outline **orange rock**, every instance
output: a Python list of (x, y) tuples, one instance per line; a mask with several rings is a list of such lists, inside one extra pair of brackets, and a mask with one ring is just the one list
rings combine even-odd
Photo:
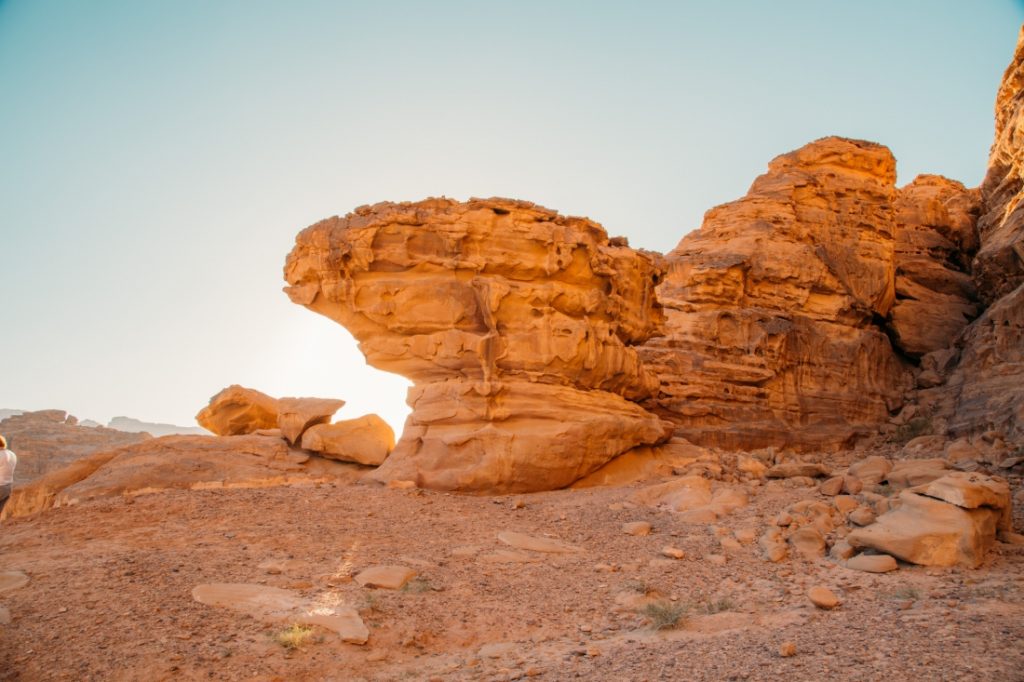
[(278, 403), (274, 398), (255, 390), (236, 385), (231, 385), (212, 397), (208, 405), (197, 414), (196, 419), (199, 424), (216, 435), (225, 436), (248, 434), (260, 429), (277, 429)]
[(997, 530), (1008, 527), (1010, 516), (1010, 497), (1005, 482), (979, 475), (954, 473), (912, 490), (904, 490), (899, 497), (899, 506), (879, 517), (875, 523), (848, 533), (846, 540), (854, 548), (871, 548), (911, 563), (934, 566), (966, 565), (973, 567), (979, 566), (988, 550), (995, 542)]
[(371, 477), (381, 481), (414, 480), (420, 486), (448, 490), (522, 492), (563, 487), (593, 471), (617, 455), (639, 445), (658, 443), (667, 436), (661, 420), (629, 400), (647, 397), (657, 389), (658, 377), (643, 367), (634, 346), (659, 331), (663, 317), (653, 291), (661, 276), (658, 257), (629, 249), (622, 239), (609, 239), (601, 226), (586, 219), (565, 217), (530, 203), (501, 199), (472, 200), (464, 204), (443, 198), (418, 202), (362, 207), (344, 218), (329, 218), (301, 232), (284, 268), (290, 299), (343, 324), (356, 337), (370, 365), (407, 376), (416, 383), (407, 396), (412, 412), (395, 450)]
[(701, 229), (686, 236), (667, 257), (671, 269), (657, 293), (667, 312), (666, 336), (649, 340), (642, 349), (644, 360), (663, 377), (660, 393), (646, 404), (679, 427), (677, 433), (698, 444), (745, 450), (769, 445), (815, 450), (842, 446), (887, 420), (910, 385), (910, 376), (893, 351), (881, 323), (895, 302), (895, 161), (887, 148), (873, 143), (832, 137), (820, 140), (772, 160), (767, 173), (756, 179), (746, 197), (709, 210)]
[(320, 424), (312, 426), (303, 433), (301, 441), (302, 448), (316, 452), (327, 458), (375, 466), (379, 465), (383, 462), (394, 447), (395, 441), (394, 432), (386, 422), (374, 413), (355, 419), (336, 422), (332, 424)]
[(998, 428), (1010, 442), (1024, 443), (1024, 317), (1024, 157), (1024, 41), (1023, 29), (1013, 58), (1004, 75), (995, 103), (995, 134), (986, 175), (981, 187), (981, 212), (977, 223), (981, 245), (972, 263), (974, 280), (981, 302), (989, 307), (967, 328), (946, 360), (950, 365), (960, 360), (948, 373), (946, 398), (936, 411), (936, 416), (947, 420), (949, 433), (955, 436), (971, 435)]
[(315, 425), (328, 423), (335, 412), (345, 404), (344, 400), (305, 397), (301, 398), (287, 397), (278, 400), (277, 426), (281, 431), (283, 437), (293, 444), (298, 442), (303, 433), (309, 428)]
[(896, 302), (891, 312), (889, 324), (898, 348), (910, 356), (917, 357), (949, 346), (967, 323), (978, 315), (977, 291), (970, 275), (970, 259), (978, 247), (976, 219), (980, 203), (979, 190), (967, 190), (961, 183), (933, 175), (922, 175), (900, 190), (895, 203), (897, 224), (895, 250), (896, 268)]

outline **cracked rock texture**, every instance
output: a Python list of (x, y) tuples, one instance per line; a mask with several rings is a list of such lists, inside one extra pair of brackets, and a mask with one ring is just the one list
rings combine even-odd
[(633, 446), (657, 443), (666, 437), (663, 421), (633, 402), (654, 394), (659, 378), (643, 366), (634, 347), (659, 332), (664, 316), (653, 292), (661, 277), (659, 256), (631, 250), (622, 239), (609, 239), (600, 225), (583, 218), (566, 217), (528, 202), (499, 199), (473, 200), (463, 203), (441, 198), (412, 203), (382, 203), (319, 222), (300, 233), (285, 266), (286, 291), (292, 300), (342, 324), (355, 336), (370, 365), (411, 378), (408, 401), (413, 411), (393, 452), (373, 476), (381, 481), (410, 480), (421, 486), (448, 490), (517, 492), (565, 487)]
[(804, 449), (840, 447), (874, 428), (898, 408), (911, 377), (880, 325), (896, 301), (896, 214), (895, 161), (888, 148), (868, 142), (830, 136), (772, 160), (767, 173), (756, 179), (745, 198), (709, 210), (700, 230), (688, 234), (668, 256), (669, 271), (658, 293), (667, 315), (667, 336), (650, 340), (643, 348), (643, 358), (663, 378), (660, 392), (645, 404), (678, 426), (676, 433), (694, 442), (728, 448), (791, 447)]

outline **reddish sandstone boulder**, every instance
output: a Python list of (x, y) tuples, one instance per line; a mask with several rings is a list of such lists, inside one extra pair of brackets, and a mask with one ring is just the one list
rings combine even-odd
[(212, 397), (208, 405), (197, 414), (196, 419), (199, 424), (216, 435), (224, 436), (248, 434), (260, 429), (271, 429), (277, 427), (279, 407), (277, 400), (259, 391), (232, 384)]

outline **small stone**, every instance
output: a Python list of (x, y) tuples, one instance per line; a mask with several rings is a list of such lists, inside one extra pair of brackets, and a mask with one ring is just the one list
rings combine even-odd
[(383, 649), (376, 649), (367, 654), (366, 660), (370, 662), (380, 662), (384, 661), (388, 658), (388, 654), (387, 650)]
[(828, 479), (819, 486), (819, 492), (824, 495), (829, 496), (835, 496), (841, 494), (844, 484), (844, 478), (837, 476)]
[(710, 563), (719, 566), (724, 566), (726, 563), (726, 558), (724, 555), (714, 554), (705, 555), (705, 559)]
[(791, 657), (796, 655), (796, 647), (795, 643), (791, 641), (788, 641), (781, 644), (778, 650), (779, 655), (782, 657)]
[(374, 566), (361, 571), (355, 578), (356, 582), (366, 588), (379, 588), (396, 590), (401, 588), (417, 574), (414, 570), (402, 566)]
[(630, 522), (622, 525), (622, 531), (626, 534), (636, 536), (645, 536), (650, 535), (652, 528), (650, 523), (642, 521), (638, 521), (636, 522)]
[(30, 580), (26, 574), (20, 571), (6, 571), (0, 573), (0, 594), (16, 590), (28, 584)]
[(7, 625), (11, 623), (11, 616), (9, 610), (4, 606), (0, 605), (0, 626)]
[(840, 601), (836, 595), (828, 588), (821, 586), (814, 586), (808, 591), (807, 595), (811, 601), (816, 607), (827, 610), (833, 609), (840, 605)]
[(849, 559), (846, 563), (846, 567), (850, 569), (874, 573), (883, 573), (897, 570), (898, 565), (895, 559), (891, 556), (883, 554), (872, 555), (870, 554), (860, 554)]
[(859, 504), (854, 496), (846, 495), (839, 495), (834, 498), (833, 503), (837, 510), (843, 514), (847, 514), (857, 508)]
[(863, 482), (858, 477), (850, 475), (845, 475), (843, 479), (842, 491), (847, 494), (851, 495), (855, 495), (859, 493), (863, 490)]
[(738, 551), (742, 550), (742, 545), (734, 537), (723, 537), (719, 539), (720, 546), (723, 550), (732, 551)]
[(662, 548), (661, 554), (667, 557), (675, 559), (682, 559), (685, 557), (685, 553), (683, 550), (673, 546), (667, 546)]
[(850, 521), (858, 526), (867, 526), (874, 522), (876, 518), (874, 511), (867, 507), (861, 506), (849, 514), (848, 518)]
[(749, 544), (754, 542), (757, 538), (757, 532), (755, 528), (742, 528), (736, 530), (733, 534), (737, 541), (743, 544)]
[(832, 558), (838, 561), (846, 560), (853, 556), (855, 550), (844, 540), (840, 540), (833, 545), (829, 553)]
[(779, 513), (776, 517), (774, 521), (775, 525), (781, 527), (787, 527), (793, 523), (793, 519), (792, 515), (784, 511)]
[(800, 554), (806, 559), (810, 560), (825, 556), (826, 544), (824, 538), (820, 532), (812, 527), (806, 526), (798, 529), (788, 538), (790, 545)]

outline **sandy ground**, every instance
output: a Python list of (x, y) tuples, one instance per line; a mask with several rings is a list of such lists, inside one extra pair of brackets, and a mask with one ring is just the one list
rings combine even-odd
[[(932, 569), (903, 565), (894, 573), (879, 575), (850, 571), (826, 560), (766, 562), (755, 543), (724, 549), (718, 540), (743, 527), (761, 531), (786, 504), (816, 495), (813, 488), (770, 485), (755, 489), (750, 505), (712, 525), (685, 525), (672, 513), (628, 504), (636, 485), (505, 497), (478, 497), (372, 487), (323, 485), (319, 487), (164, 492), (135, 498), (99, 501), (5, 522), (0, 528), (0, 571), (21, 570), (31, 577), (29, 584), (0, 596), (11, 622), (0, 626), (0, 679), (5, 680), (509, 680), (513, 679), (680, 680), (1023, 680), (1024, 672), (1024, 548), (1000, 543), (981, 569)], [(333, 632), (319, 629), (297, 650), (280, 645), (274, 635), (287, 626), (193, 601), (190, 590), (199, 583), (256, 583), (292, 589), (300, 596), (357, 607), (371, 634), (367, 645), (344, 644)], [(404, 565), (417, 570), (418, 578), (400, 591), (360, 587), (350, 576), (376, 563)], [(495, 538), (502, 530), (554, 537), (583, 548), (568, 555), (512, 552)], [(685, 613), (676, 629), (655, 630), (642, 605), (653, 602)], [(832, 612), (813, 607), (805, 593), (814, 584), (830, 587), (844, 603)], [(623, 523), (650, 521), (654, 532), (647, 536), (626, 535)], [(685, 550), (683, 560), (660, 555), (666, 544)], [(785, 641), (795, 644), (795, 655), (783, 658), (778, 651)]]

